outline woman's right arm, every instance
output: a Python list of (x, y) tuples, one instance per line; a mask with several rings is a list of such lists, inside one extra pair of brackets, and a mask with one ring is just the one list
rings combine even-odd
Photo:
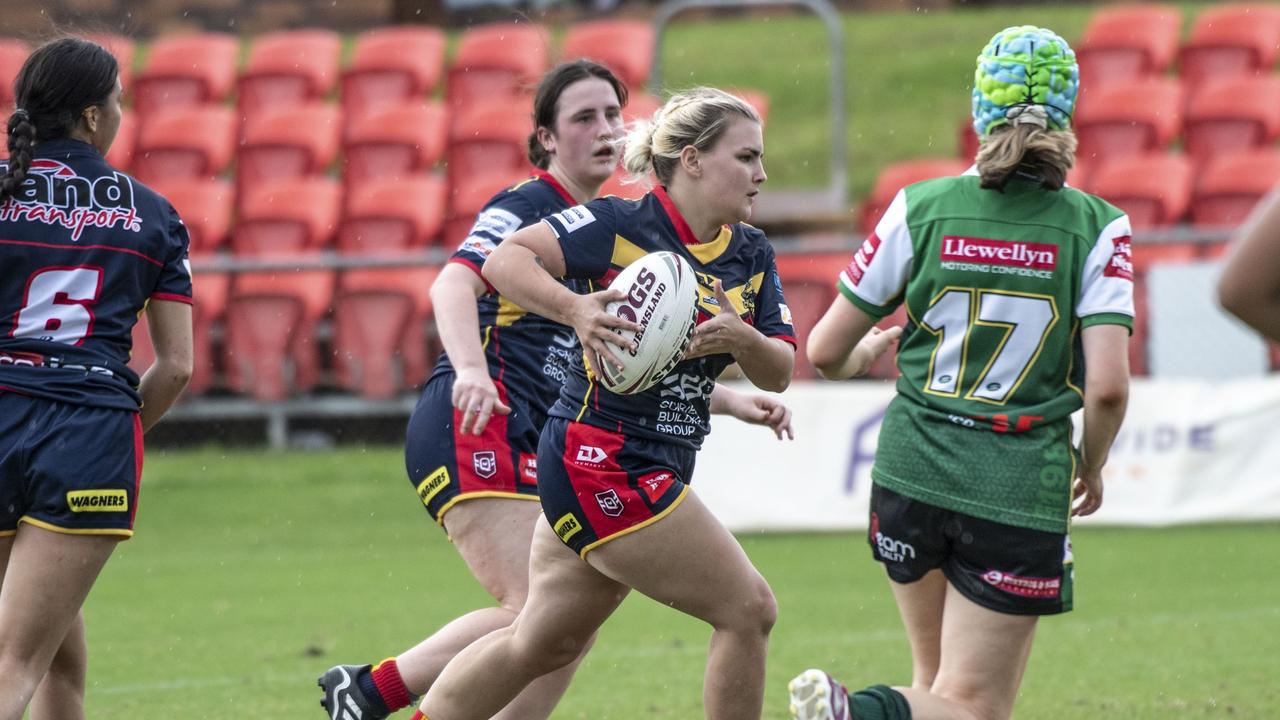
[(566, 273), (565, 257), (554, 232), (545, 223), (537, 223), (518, 231), (498, 246), (483, 265), (483, 275), (501, 294), (522, 308), (575, 329), (591, 365), (606, 360), (621, 369), (621, 365), (607, 347), (611, 344), (623, 348), (629, 343), (615, 333), (615, 329), (639, 331), (638, 325), (608, 313), (603, 309), (609, 302), (623, 298), (622, 292), (609, 290), (583, 295), (576, 294), (554, 279)]
[(184, 302), (153, 300), (148, 303), (145, 314), (156, 357), (155, 362), (145, 371), (138, 387), (142, 402), (140, 420), (144, 433), (154, 426), (175, 401), (190, 379), (193, 370), (192, 329), (192, 306)]
[(1217, 290), (1219, 301), (1225, 309), (1270, 339), (1280, 342), (1280, 187), (1276, 188), (1245, 224), (1225, 265)]
[(436, 325), (445, 351), (455, 371), (452, 398), (453, 407), (461, 412), (463, 417), (459, 431), (463, 434), (481, 434), (492, 414), (509, 414), (510, 408), (502, 402), (490, 376), (479, 334), (479, 317), (476, 300), (486, 292), (485, 284), (475, 272), (457, 263), (447, 263), (432, 285), (430, 291)]
[(1129, 330), (1121, 325), (1095, 325), (1083, 329), (1082, 338), (1085, 360), (1084, 420), (1078, 481), (1074, 490), (1076, 501), (1072, 514), (1084, 516), (1093, 513), (1101, 506), (1103, 494), (1102, 470), (1126, 412), (1129, 386), (1128, 348)]
[(902, 329), (896, 326), (883, 331), (873, 327), (876, 319), (838, 294), (832, 304), (810, 333), (806, 347), (809, 358), (824, 378), (831, 380), (841, 380), (864, 375), (878, 358), (886, 352), (901, 335)]

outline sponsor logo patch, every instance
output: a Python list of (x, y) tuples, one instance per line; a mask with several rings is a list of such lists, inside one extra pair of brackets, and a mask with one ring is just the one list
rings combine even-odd
[(651, 503), (656, 503), (674, 482), (674, 475), (668, 471), (661, 471), (642, 476), (637, 480), (637, 486), (645, 495)]
[(524, 453), (520, 453), (520, 474), (523, 481), (530, 484), (537, 484), (537, 459), (536, 454)]
[(874, 258), (882, 242), (876, 234), (872, 233), (864, 242), (857, 252), (845, 271), (854, 286), (859, 284)]
[(884, 560), (895, 562), (903, 562), (909, 559), (915, 559), (916, 552), (913, 546), (907, 543), (894, 539), (880, 531), (878, 515), (872, 512), (870, 533), (873, 539), (879, 556)]
[(788, 305), (784, 303), (778, 304), (782, 322), (788, 325), (794, 325), (792, 313)]
[(555, 522), (554, 529), (557, 535), (563, 542), (567, 542), (572, 537), (582, 529), (581, 524), (572, 513), (567, 513)]
[(498, 208), (488, 208), (480, 213), (472, 227), (467, 239), (468, 243), (473, 240), (487, 243), (490, 247), (491, 253), (493, 244), (488, 238), (475, 237), (479, 233), (485, 233), (499, 239), (504, 239), (514, 233), (521, 226), (522, 222), (518, 216), (508, 211)]
[(614, 489), (609, 489), (595, 494), (595, 498), (601, 509), (608, 517), (618, 517), (623, 513), (624, 509), (623, 501)]
[(479, 477), (487, 479), (496, 474), (496, 455), (494, 451), (481, 451), (473, 453), (473, 467), (475, 472)]
[(608, 456), (604, 450), (598, 447), (586, 445), (579, 445), (575, 459), (579, 463), (594, 466), (599, 466)]
[(953, 236), (944, 236), (939, 258), (944, 262), (965, 262), (1024, 268), (1036, 270), (1053, 270), (1056, 266), (1058, 249), (1057, 245), (1019, 241), (1009, 241)]
[(1117, 277), (1133, 282), (1133, 269), (1131, 253), (1131, 236), (1117, 237), (1113, 242), (1113, 252), (1103, 272), (1105, 277)]
[(585, 206), (579, 205), (565, 210), (561, 212), (551, 216), (563, 226), (566, 232), (571, 233), (594, 222), (596, 218)]
[(447, 467), (441, 466), (425, 478), (417, 487), (417, 491), (424, 506), (429, 504), (434, 497), (450, 483), (450, 479)]
[(988, 570), (981, 576), (984, 582), (1004, 592), (1022, 597), (1043, 598), (1054, 598), (1059, 596), (1061, 582), (1060, 578), (1046, 578), (1014, 575), (996, 570)]
[(18, 222), (25, 221), (60, 226), (70, 231), (71, 240), (78, 241), (87, 228), (110, 228), (137, 233), (142, 230), (143, 221), (134, 204), (133, 187), (130, 177), (118, 172), (92, 179), (80, 176), (69, 166), (54, 159), (37, 159), (32, 161), (26, 178), (10, 201), (0, 207), (0, 221)]
[(68, 505), (72, 512), (128, 512), (128, 498), (127, 491), (120, 489), (111, 489), (109, 490), (88, 490), (68, 491), (66, 496)]

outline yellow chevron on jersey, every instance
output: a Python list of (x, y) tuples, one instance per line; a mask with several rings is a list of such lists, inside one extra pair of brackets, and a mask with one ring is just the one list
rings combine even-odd
[(621, 235), (615, 235), (611, 264), (620, 269), (626, 267), (649, 252), (644, 250)]
[[(764, 277), (764, 272), (753, 274), (747, 283), (734, 287), (728, 287), (723, 290), (739, 315), (754, 314), (757, 299)], [(706, 313), (713, 316), (719, 313), (720, 309), (714, 288), (714, 283), (718, 278), (708, 273), (696, 271), (699, 297), (698, 306)]]

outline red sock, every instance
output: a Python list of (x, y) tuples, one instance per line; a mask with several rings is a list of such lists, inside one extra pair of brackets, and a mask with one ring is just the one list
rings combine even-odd
[(399, 672), (395, 658), (389, 658), (373, 667), (371, 674), (372, 679), (389, 712), (394, 712), (409, 706), (411, 702), (411, 696)]
[(410, 718), (410, 720), (427, 720), (426, 716), (419, 710), (415, 710), (414, 714)]

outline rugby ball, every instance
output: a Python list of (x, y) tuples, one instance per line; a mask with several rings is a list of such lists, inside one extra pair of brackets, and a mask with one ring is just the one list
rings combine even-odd
[(608, 362), (600, 363), (600, 382), (611, 391), (623, 395), (640, 393), (656, 384), (678, 364), (692, 337), (696, 323), (698, 294), (696, 277), (689, 263), (677, 253), (662, 251), (646, 254), (623, 269), (609, 285), (609, 289), (622, 291), (626, 299), (609, 303), (604, 311), (638, 324), (639, 332), (615, 330), (617, 334), (634, 343), (634, 348), (611, 346), (611, 350), (623, 365), (621, 371)]

